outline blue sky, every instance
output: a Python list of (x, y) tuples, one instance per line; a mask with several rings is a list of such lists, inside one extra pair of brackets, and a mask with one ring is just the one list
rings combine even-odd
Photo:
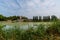
[(42, 16), (51, 15), (55, 15), (59, 17), (60, 15), (60, 0), (0, 0), (0, 14), (3, 14), (5, 16), (10, 16), (15, 15), (26, 16), (30, 18), (32, 18), (32, 16)]

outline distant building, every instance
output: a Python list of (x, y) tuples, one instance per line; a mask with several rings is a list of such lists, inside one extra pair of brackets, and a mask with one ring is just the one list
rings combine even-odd
[(33, 16), (33, 21), (36, 22), (38, 21), (38, 16)]
[(39, 17), (39, 21), (42, 21), (42, 17), (40, 15)]
[(50, 21), (50, 16), (43, 16), (43, 21)]

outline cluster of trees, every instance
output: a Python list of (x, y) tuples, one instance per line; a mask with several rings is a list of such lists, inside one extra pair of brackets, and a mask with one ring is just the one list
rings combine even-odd
[(12, 16), (8, 17), (1, 15), (0, 16), (0, 21), (2, 21), (13, 20), (11, 21), (19, 19), (19, 16)]
[(0, 21), (6, 21), (7, 19), (8, 18), (2, 15), (0, 15)]
[(54, 15), (50, 16), (52, 17), (48, 16), (42, 16), (44, 17), (38, 16), (40, 17), (36, 16), (33, 16), (33, 21), (36, 22), (45, 21), (43, 22), (53, 21), (57, 21), (59, 19)]
[[(11, 16), (7, 17), (2, 15), (0, 15), (0, 21), (4, 21), (11, 20), (12, 21), (20, 19), (20, 16)], [(28, 19), (28, 18), (24, 16), (23, 15), (21, 19)]]
[(8, 19), (6, 20), (12, 20), (13, 21), (21, 18), (18, 16), (11, 16), (6, 18)]

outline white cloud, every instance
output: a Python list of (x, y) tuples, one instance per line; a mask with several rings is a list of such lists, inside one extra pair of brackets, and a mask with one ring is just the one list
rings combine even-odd
[[(23, 9), (24, 10), (26, 15), (31, 15), (32, 13), (32, 16), (37, 15), (51, 15), (55, 14), (51, 11), (53, 7), (54, 10), (55, 6), (54, 8), (55, 4), (54, 0), (42, 0), (44, 1), (38, 0), (29, 0), (31, 1), (27, 1), (24, 5), (26, 5), (26, 7), (22, 5), (22, 6), (26, 8), (25, 10)], [(27, 9), (27, 10), (26, 11), (26, 9)]]
[[(55, 12), (55, 16), (57, 12), (59, 15), (60, 11), (59, 12), (60, 8), (60, 4), (59, 6), (60, 2), (59, 1), (59, 4), (57, 0), (4, 0), (6, 1), (2, 0), (4, 1), (2, 2), (6, 4), (3, 4), (3, 6), (0, 4), (1, 7), (3, 7), (4, 5), (4, 9), (2, 8), (0, 9), (2, 10), (5, 12), (5, 11), (3, 10), (5, 10), (6, 10), (6, 15), (8, 13), (10, 13), (14, 15), (16, 14), (17, 15), (23, 15), (27, 16), (31, 17), (29, 16), (40, 15), (53, 15)], [(0, 2), (1, 3), (1, 0)]]

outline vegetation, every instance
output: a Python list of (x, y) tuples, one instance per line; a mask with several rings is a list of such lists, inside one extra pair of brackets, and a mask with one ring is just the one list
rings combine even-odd
[(37, 17), (39, 16), (33, 16), (33, 19), (28, 19), (27, 17), (23, 16), (11, 16), (7, 17), (2, 15), (0, 15), (0, 21), (6, 21), (10, 20), (11, 21), (15, 21), (20, 20), (24, 22), (30, 22), (28, 21), (35, 22), (43, 22), (41, 21), (45, 22), (56, 21), (59, 19), (54, 15), (52, 15), (50, 19), (50, 16), (43, 16), (43, 20), (41, 16)]
[(51, 21), (57, 21), (59, 19), (54, 15), (51, 16)]
[(11, 21), (16, 20), (21, 18), (18, 16), (11, 16), (6, 18), (8, 19), (6, 20), (13, 20)]
[[(11, 16), (7, 17), (2, 15), (0, 15), (0, 21), (4, 21), (11, 20), (12, 21), (20, 19), (20, 16)], [(23, 15), (21, 19), (28, 19), (28, 18), (24, 16)]]
[(6, 21), (7, 18), (5, 16), (1, 15), (0, 16), (0, 21)]
[[(34, 26), (33, 27), (30, 27), (27, 30), (22, 30), (22, 29), (20, 29), (20, 27), (16, 27), (16, 26), (14, 28), (10, 28), (10, 29), (5, 29), (5, 25), (3, 26), (0, 25), (0, 40), (60, 40), (60, 22), (54, 22), (54, 23), (52, 23), (51, 25), (48, 25), (48, 26), (44, 24), (37, 25), (37, 28), (33, 28)], [(45, 26), (46, 26), (46, 27)], [(46, 28), (47, 27), (47, 28)]]

